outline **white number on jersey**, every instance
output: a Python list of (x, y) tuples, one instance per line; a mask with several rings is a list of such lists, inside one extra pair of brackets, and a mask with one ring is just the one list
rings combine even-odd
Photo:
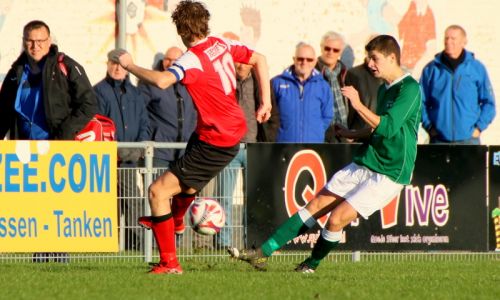
[(235, 75), (234, 64), (231, 56), (229, 53), (225, 53), (221, 59), (217, 59), (213, 62), (213, 66), (215, 70), (218, 74), (220, 78), (224, 91), (226, 95), (230, 94), (232, 90), (236, 89), (236, 80)]

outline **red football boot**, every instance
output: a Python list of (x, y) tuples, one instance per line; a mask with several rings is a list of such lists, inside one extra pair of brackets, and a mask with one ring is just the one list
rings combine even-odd
[(138, 218), (138, 224), (144, 228), (149, 230), (150, 229), (152, 228), (152, 221), (151, 216), (142, 216)]
[(179, 263), (178, 262), (164, 263), (161, 262), (155, 265), (154, 265), (152, 269), (147, 273), (152, 274), (173, 274), (180, 275), (184, 272), (183, 271)]

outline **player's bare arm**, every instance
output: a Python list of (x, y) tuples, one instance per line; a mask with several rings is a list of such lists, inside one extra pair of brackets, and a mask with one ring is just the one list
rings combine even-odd
[(268, 67), (267, 62), (265, 56), (255, 51), (249, 61), (249, 64), (253, 65), (256, 72), (257, 78), (259, 85), (260, 96), (261, 102), (259, 107), (256, 113), (256, 118), (259, 123), (262, 123), (268, 121), (271, 115), (271, 108), (272, 108), (270, 96), (270, 81)]
[(374, 129), (379, 125), (380, 121), (380, 117), (374, 113), (361, 102), (358, 91), (354, 87), (350, 86), (346, 86), (342, 88), (341, 87), (341, 91), (344, 96), (348, 98), (352, 106), (356, 111), (369, 126)]
[(124, 51), (119, 57), (120, 65), (131, 73), (138, 77), (140, 79), (157, 86), (162, 89), (168, 88), (170, 85), (174, 84), (177, 80), (174, 74), (170, 72), (166, 71), (162, 72), (143, 68), (134, 64), (133, 60), (130, 54)]

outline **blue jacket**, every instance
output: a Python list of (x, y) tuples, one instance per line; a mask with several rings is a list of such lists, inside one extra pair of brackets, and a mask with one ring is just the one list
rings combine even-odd
[(148, 129), (149, 120), (146, 111), (144, 98), (138, 89), (132, 85), (128, 77), (123, 81), (118, 81), (114, 80), (108, 76), (102, 80), (93, 87), (98, 100), (99, 108), (99, 113), (110, 118), (115, 122), (116, 128), (116, 137), (119, 142), (132, 142), (145, 141), (149, 140)]
[(422, 117), (423, 127), (428, 130), (434, 128), (438, 133), (437, 139), (452, 142), (470, 139), (475, 127), (482, 131), (492, 122), (495, 115), (495, 100), (492, 87), (486, 69), (482, 63), (474, 58), (474, 54), (465, 50), (465, 59), (453, 72), (441, 60), (442, 53), (437, 54), (434, 60), (429, 63), (423, 70), (420, 81), (423, 91), (423, 106)]
[(333, 96), (330, 87), (321, 74), (314, 68), (311, 75), (303, 84), (298, 80), (293, 73), (293, 66), (286, 69), (282, 74), (277, 76), (272, 79), (271, 84), (272, 93), (278, 107), (278, 111), (280, 116), (280, 125), (277, 135), (276, 142), (287, 143), (324, 143), (325, 139), (325, 132), (332, 120), (333, 116)]

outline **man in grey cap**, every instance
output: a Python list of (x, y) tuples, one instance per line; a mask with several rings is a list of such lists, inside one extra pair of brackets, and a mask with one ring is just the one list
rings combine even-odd
[[(149, 122), (144, 99), (139, 90), (131, 83), (127, 72), (118, 62), (117, 58), (123, 49), (116, 49), (108, 52), (107, 71), (106, 77), (93, 87), (97, 97), (99, 109), (99, 113), (110, 118), (115, 122), (116, 128), (116, 139), (120, 142), (136, 142), (149, 140), (148, 129)], [(136, 224), (134, 216), (143, 210), (142, 202), (139, 199), (139, 191), (136, 184), (136, 175), (135, 170), (130, 168), (137, 167), (137, 163), (142, 155), (141, 149), (118, 149), (118, 156), (119, 160), (118, 165), (121, 169), (118, 178), (118, 195), (120, 200), (120, 213), (126, 217), (125, 224), (129, 227)], [(134, 250), (139, 250), (141, 246), (140, 229), (127, 229), (125, 242), (127, 249)]]

